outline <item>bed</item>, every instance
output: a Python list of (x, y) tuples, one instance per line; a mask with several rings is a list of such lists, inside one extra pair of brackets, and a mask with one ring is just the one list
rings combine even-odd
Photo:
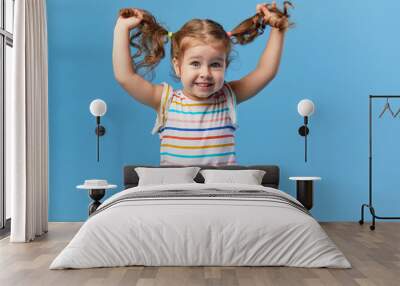
[(229, 183), (205, 183), (202, 175), (198, 173), (193, 183), (138, 185), (139, 177), (135, 169), (142, 166), (129, 165), (124, 168), (124, 190), (106, 199), (96, 212), (90, 216), (71, 241), (52, 262), (49, 269), (112, 267), (136, 265), (153, 266), (272, 266), (350, 268), (350, 264), (343, 254), (330, 239), (318, 223), (298, 201), (289, 195), (279, 190), (279, 167), (266, 165), (250, 166), (232, 166), (220, 167), (200, 166), (201, 170), (235, 170), (242, 172), (249, 170), (264, 170), (260, 185)]

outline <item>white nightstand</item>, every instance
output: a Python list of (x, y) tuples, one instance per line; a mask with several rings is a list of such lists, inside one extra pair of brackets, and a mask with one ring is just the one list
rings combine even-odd
[(109, 183), (105, 180), (93, 179), (89, 180), (85, 180), (85, 183), (82, 185), (78, 185), (77, 188), (80, 189), (84, 189), (89, 190), (89, 194), (90, 198), (94, 201), (88, 206), (89, 217), (101, 204), (100, 200), (103, 198), (107, 189), (113, 189), (117, 187), (117, 185), (107, 184)]
[(296, 186), (297, 200), (303, 204), (305, 208), (309, 209), (310, 211), (313, 206), (313, 182), (317, 180), (321, 180), (321, 177), (289, 177), (289, 180), (293, 180), (296, 181)]

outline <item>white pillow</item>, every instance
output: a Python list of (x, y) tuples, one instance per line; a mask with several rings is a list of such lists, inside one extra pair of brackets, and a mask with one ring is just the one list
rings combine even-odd
[(200, 171), (205, 180), (205, 183), (229, 183), (244, 184), (257, 185), (261, 185), (263, 177), (266, 172), (261, 170), (218, 170), (208, 169)]
[(139, 177), (138, 186), (153, 185), (177, 184), (190, 183), (195, 183), (194, 179), (201, 168), (197, 167), (190, 167), (168, 168), (156, 168), (136, 167), (135, 170)]

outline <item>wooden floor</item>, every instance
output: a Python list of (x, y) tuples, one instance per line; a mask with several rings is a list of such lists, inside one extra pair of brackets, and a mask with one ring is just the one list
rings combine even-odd
[(49, 264), (79, 229), (82, 223), (49, 223), (49, 234), (31, 243), (10, 244), (8, 237), (0, 241), (0, 285), (4, 286), (31, 285), (55, 285), (59, 286), (64, 285), (72, 286), (79, 285), (138, 285), (142, 286), (159, 285), (175, 286), (184, 285), (225, 285), (229, 286), (240, 285), (258, 286), (265, 285), (360, 285), (380, 285), (385, 286), (400, 285), (400, 223), (378, 222), (376, 231), (370, 231), (367, 225), (360, 226), (356, 223), (327, 223), (321, 224), (332, 239), (344, 253), (354, 267), (348, 270), (334, 269), (314, 269), (279, 267), (129, 267), (76, 270), (48, 270)]

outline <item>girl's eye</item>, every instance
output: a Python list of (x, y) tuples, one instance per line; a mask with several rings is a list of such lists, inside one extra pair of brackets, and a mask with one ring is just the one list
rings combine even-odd
[(223, 66), (219, 63), (214, 63), (210, 65), (215, 68), (219, 68)]
[(195, 67), (200, 67), (200, 63), (196, 61), (192, 62), (189, 64)]

